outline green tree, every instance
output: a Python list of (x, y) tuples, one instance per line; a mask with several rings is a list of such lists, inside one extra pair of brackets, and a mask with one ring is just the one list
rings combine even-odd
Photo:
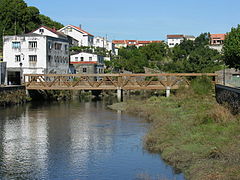
[(0, 51), (2, 48), (2, 36), (5, 35), (17, 35), (26, 33), (30, 32), (35, 29), (41, 25), (45, 25), (50, 27), (52, 28), (54, 27), (58, 29), (62, 27), (63, 27), (63, 25), (57, 22), (52, 20), (48, 17), (43, 15), (40, 15), (39, 12), (38, 8), (34, 7), (28, 7), (24, 0), (0, 0)]
[(39, 16), (41, 24), (42, 25), (52, 28), (61, 29), (63, 26), (64, 25), (60, 23), (52, 20), (50, 17), (40, 14)]
[(237, 26), (239, 27), (233, 28), (232, 28), (230, 33), (228, 33), (224, 42), (223, 50), (224, 54), (224, 58), (225, 64), (232, 68), (240, 69), (240, 25)]

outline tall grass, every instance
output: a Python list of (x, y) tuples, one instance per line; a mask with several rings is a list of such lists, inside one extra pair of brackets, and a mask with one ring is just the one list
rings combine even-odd
[(145, 146), (147, 150), (156, 153), (160, 153), (164, 160), (168, 162), (176, 168), (181, 170), (185, 174), (187, 179), (201, 180), (216, 179), (224, 180), (227, 179), (240, 179), (240, 129), (239, 116), (235, 116), (226, 108), (218, 104), (212, 94), (213, 90), (213, 86), (210, 80), (205, 77), (200, 77), (193, 80), (189, 88), (182, 88), (178, 90), (176, 95), (169, 98), (161, 97), (152, 97), (146, 100), (130, 101), (127, 104), (128, 111), (136, 113), (145, 117), (150, 122), (152, 122), (152, 126), (145, 138)]

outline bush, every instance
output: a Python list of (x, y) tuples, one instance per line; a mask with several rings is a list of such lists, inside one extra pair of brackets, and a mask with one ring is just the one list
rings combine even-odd
[(198, 94), (199, 95), (206, 95), (210, 93), (213, 89), (212, 83), (210, 79), (206, 77), (202, 76), (203, 77), (199, 77), (191, 81), (190, 87), (193, 89), (194, 93)]

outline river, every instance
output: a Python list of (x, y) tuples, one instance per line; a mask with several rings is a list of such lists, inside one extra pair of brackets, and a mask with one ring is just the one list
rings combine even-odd
[(149, 124), (145, 123), (140, 117), (113, 111), (107, 109), (104, 101), (99, 101), (81, 102), (76, 100), (72, 102), (56, 103), (31, 103), (21, 106), (15, 106), (7, 108), (1, 108), (0, 113), (0, 180), (6, 180), (16, 179), (21, 180), (32, 179), (61, 180), (116, 180), (151, 179), (184, 180), (183, 174), (174, 174), (173, 169), (162, 161), (159, 155), (150, 154), (144, 150), (142, 140), (144, 135), (147, 131)]

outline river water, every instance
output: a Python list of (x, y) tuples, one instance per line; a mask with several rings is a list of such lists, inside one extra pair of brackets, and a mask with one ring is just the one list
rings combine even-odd
[(159, 155), (150, 154), (143, 149), (142, 139), (148, 128), (148, 124), (138, 117), (113, 111), (106, 108), (104, 101), (88, 102), (73, 101), (66, 103), (32, 103), (22, 106), (16, 106), (0, 110), (0, 180), (6, 180), (14, 179), (23, 180), (29, 179), (70, 180), (119, 180), (146, 179), (167, 179), (184, 180), (183, 174), (175, 174), (172, 168), (164, 163), (161, 159)]

